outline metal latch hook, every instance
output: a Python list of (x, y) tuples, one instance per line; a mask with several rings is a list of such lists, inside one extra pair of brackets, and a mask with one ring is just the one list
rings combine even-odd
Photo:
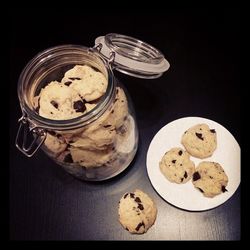
[[(32, 157), (37, 151), (41, 146), (45, 140), (47, 135), (46, 131), (42, 128), (36, 126), (32, 124), (34, 126), (32, 127), (29, 126), (29, 122), (26, 116), (23, 115), (18, 121), (20, 123), (17, 134), (15, 142), (17, 148), (24, 154), (28, 157)], [(30, 144), (28, 146), (27, 139), (30, 132), (32, 134), (34, 138)], [(40, 140), (38, 144), (36, 143), (39, 139)], [(23, 133), (22, 137), (21, 133)]]

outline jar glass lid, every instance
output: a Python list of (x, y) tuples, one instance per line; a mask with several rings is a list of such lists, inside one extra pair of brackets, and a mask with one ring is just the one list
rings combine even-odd
[(100, 50), (99, 52), (108, 60), (110, 57), (112, 52), (114, 52), (114, 59), (112, 63), (116, 70), (129, 75), (141, 78), (145, 78), (149, 79), (156, 78), (160, 77), (170, 66), (169, 62), (165, 59), (163, 54), (159, 50), (148, 44), (142, 41), (132, 37), (114, 33), (109, 34), (96, 38), (95, 43), (96, 45), (100, 44), (99, 48)]

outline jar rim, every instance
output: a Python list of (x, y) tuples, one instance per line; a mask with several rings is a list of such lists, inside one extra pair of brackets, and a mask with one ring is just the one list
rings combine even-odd
[[(109, 105), (112, 101), (112, 97), (114, 97), (115, 91), (115, 84), (113, 72), (110, 65), (100, 54), (97, 50), (79, 45), (69, 44), (65, 44), (48, 48), (40, 52), (31, 59), (27, 64), (21, 73), (18, 82), (18, 96), (20, 103), (21, 108), (23, 113), (26, 114), (30, 121), (38, 126), (42, 128), (56, 130), (66, 130), (78, 128), (88, 124), (97, 119), (104, 113)], [(55, 120), (46, 118), (41, 116), (33, 109), (29, 105), (26, 98), (24, 98), (25, 94), (24, 85), (29, 81), (31, 81), (32, 74), (34, 70), (43, 65), (50, 60), (55, 59), (55, 57), (63, 55), (71, 55), (76, 54), (88, 55), (94, 60), (96, 60), (104, 66), (107, 74), (107, 79), (108, 85), (105, 94), (101, 98), (98, 104), (93, 109), (86, 113), (82, 115), (75, 118), (64, 120)]]

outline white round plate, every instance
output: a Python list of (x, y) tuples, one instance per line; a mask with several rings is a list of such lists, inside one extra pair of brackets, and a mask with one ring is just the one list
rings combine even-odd
[[(191, 211), (201, 211), (214, 208), (226, 202), (236, 191), (240, 183), (241, 177), (240, 154), (240, 148), (237, 142), (230, 132), (221, 125), (214, 121), (208, 119), (197, 117), (187, 117), (185, 118), (181, 118), (169, 123), (159, 130), (151, 142), (147, 154), (147, 169), (149, 178), (153, 186), (162, 198), (173, 205), (180, 208)], [(204, 159), (200, 159), (193, 157), (189, 158), (194, 162), (196, 166), (202, 161), (211, 161), (218, 162), (224, 169), (229, 179), (227, 187), (228, 192), (222, 193), (212, 198), (204, 197), (200, 191), (194, 187), (191, 180), (184, 184), (177, 184), (169, 182), (160, 171), (159, 164), (160, 161), (165, 152), (174, 147), (183, 147), (181, 143), (181, 138), (184, 132), (191, 127), (200, 123), (206, 123), (211, 129), (215, 129), (217, 134), (217, 148), (211, 157)]]

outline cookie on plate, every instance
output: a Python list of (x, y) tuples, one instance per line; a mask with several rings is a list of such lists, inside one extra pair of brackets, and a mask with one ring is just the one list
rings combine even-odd
[(204, 196), (212, 198), (213, 197), (219, 194), (223, 193), (227, 191), (226, 187), (228, 183), (228, 177), (220, 164), (215, 162), (214, 162), (205, 161), (200, 163), (196, 169), (192, 180), (193, 184), (199, 191), (203, 193)]
[(138, 189), (131, 193), (125, 193), (119, 202), (118, 215), (119, 213), (119, 220), (122, 226), (131, 233), (136, 234), (142, 234), (146, 232), (154, 223), (156, 219), (157, 213), (157, 208), (155, 204), (151, 198), (145, 193)]
[(198, 124), (190, 128), (183, 134), (181, 142), (189, 154), (195, 157), (202, 159), (206, 158), (211, 156), (215, 150), (217, 146), (217, 138), (215, 129), (210, 129), (208, 125), (206, 124)]
[(190, 156), (186, 151), (181, 148), (177, 147), (178, 148), (173, 148), (166, 152), (159, 163), (161, 172), (170, 182), (174, 182), (179, 184), (181, 183), (185, 183), (190, 180), (195, 170), (195, 166), (193, 162), (190, 160)]

